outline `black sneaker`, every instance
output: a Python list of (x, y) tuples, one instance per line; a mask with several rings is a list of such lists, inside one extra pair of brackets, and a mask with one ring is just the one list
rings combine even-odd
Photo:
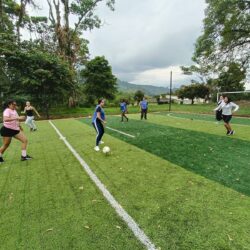
[(233, 131), (232, 129), (229, 134), (230, 135), (234, 135), (235, 133), (234, 129)]
[(0, 164), (4, 162), (4, 161), (3, 157), (0, 157)]
[(27, 155), (25, 156), (21, 156), (21, 161), (31, 160), (33, 158), (31, 156)]
[(230, 131), (228, 130), (226, 134), (226, 135), (230, 135)]

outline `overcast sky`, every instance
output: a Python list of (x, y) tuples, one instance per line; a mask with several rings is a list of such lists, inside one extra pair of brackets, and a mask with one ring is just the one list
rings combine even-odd
[[(90, 42), (89, 47), (90, 53), (92, 58), (98, 55), (104, 55), (109, 61), (113, 69), (114, 73), (119, 79), (138, 84), (149, 84), (163, 86), (169, 83), (170, 69), (173, 73), (174, 85), (177, 86), (188, 82), (187, 76), (182, 75), (179, 69), (179, 65), (190, 65), (195, 42), (202, 30), (202, 21), (204, 17), (205, 0), (116, 0), (115, 8), (114, 12), (110, 11), (104, 4), (99, 5), (97, 12), (102, 19), (104, 24), (100, 29), (96, 29), (89, 32), (85, 32), (84, 35)], [(36, 1), (42, 10), (32, 10), (33, 14), (39, 14), (44, 15), (48, 14), (48, 10), (46, 0)]]

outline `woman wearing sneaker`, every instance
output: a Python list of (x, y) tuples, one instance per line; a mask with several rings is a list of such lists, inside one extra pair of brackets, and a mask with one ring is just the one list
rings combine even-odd
[(232, 113), (237, 111), (239, 108), (239, 106), (231, 101), (227, 96), (224, 96), (224, 102), (221, 103), (214, 111), (222, 110), (222, 118), (224, 122), (224, 125), (227, 131), (227, 135), (232, 135), (236, 132), (233, 130), (232, 129), (230, 124), (230, 120), (232, 119)]
[(18, 140), (22, 142), (21, 149), (22, 149), (21, 154), (21, 160), (23, 161), (31, 159), (31, 157), (27, 155), (26, 150), (28, 141), (23, 132), (19, 122), (20, 121), (24, 120), (26, 118), (23, 116), (19, 116), (16, 110), (16, 102), (13, 100), (7, 102), (4, 108), (3, 117), (3, 126), (0, 131), (0, 133), (3, 139), (3, 144), (0, 148), (0, 163), (4, 162), (3, 158), (3, 154), (5, 151), (9, 146), (13, 137)]
[(36, 109), (32, 106), (31, 105), (29, 101), (26, 102), (26, 107), (24, 109), (23, 113), (26, 113), (26, 119), (25, 124), (29, 126), (31, 132), (37, 130), (37, 128), (35, 124), (34, 118), (34, 114), (35, 112), (37, 116), (40, 117), (40, 116)]
[(100, 99), (98, 102), (98, 106), (97, 104), (92, 120), (92, 123), (97, 133), (96, 140), (96, 145), (94, 148), (95, 151), (100, 151), (99, 144), (102, 144), (103, 142), (101, 140), (104, 134), (104, 124), (106, 123), (105, 114), (103, 107), (104, 107), (105, 101), (104, 99)]
[(124, 98), (123, 101), (122, 99), (120, 103), (121, 115), (121, 122), (123, 122), (123, 121), (124, 116), (127, 121), (128, 123), (128, 117), (126, 116), (127, 110), (127, 104)]

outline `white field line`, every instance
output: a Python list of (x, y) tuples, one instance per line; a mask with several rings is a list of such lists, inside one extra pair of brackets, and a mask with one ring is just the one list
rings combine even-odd
[[(173, 114), (167, 114), (167, 116), (170, 116), (168, 117), (179, 119), (190, 120), (190, 118), (180, 117), (176, 116)], [(211, 121), (208, 121), (204, 120), (194, 119), (197, 121), (210, 123), (219, 124), (219, 122), (213, 121), (215, 122)], [(233, 126), (237, 126), (250, 127), (250, 125), (243, 124), (233, 123), (232, 124)]]
[(109, 203), (115, 210), (116, 212), (128, 226), (138, 240), (150, 250), (156, 250), (155, 246), (145, 234), (143, 231), (130, 215), (128, 214), (116, 200), (112, 194), (108, 191), (104, 185), (94, 173), (91, 169), (87, 164), (76, 151), (66, 139), (57, 128), (51, 121), (49, 121), (50, 125), (54, 128), (59, 137), (65, 144), (79, 162), (82, 166), (91, 179), (99, 189), (102, 193), (103, 195)]
[(136, 138), (134, 137), (136, 136), (128, 134), (118, 130), (108, 127), (105, 127), (108, 129), (116, 132), (127, 136), (132, 138)]

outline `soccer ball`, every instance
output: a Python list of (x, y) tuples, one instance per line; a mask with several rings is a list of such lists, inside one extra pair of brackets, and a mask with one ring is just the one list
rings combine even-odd
[(106, 145), (103, 149), (103, 153), (106, 154), (110, 153), (110, 148), (107, 146)]

